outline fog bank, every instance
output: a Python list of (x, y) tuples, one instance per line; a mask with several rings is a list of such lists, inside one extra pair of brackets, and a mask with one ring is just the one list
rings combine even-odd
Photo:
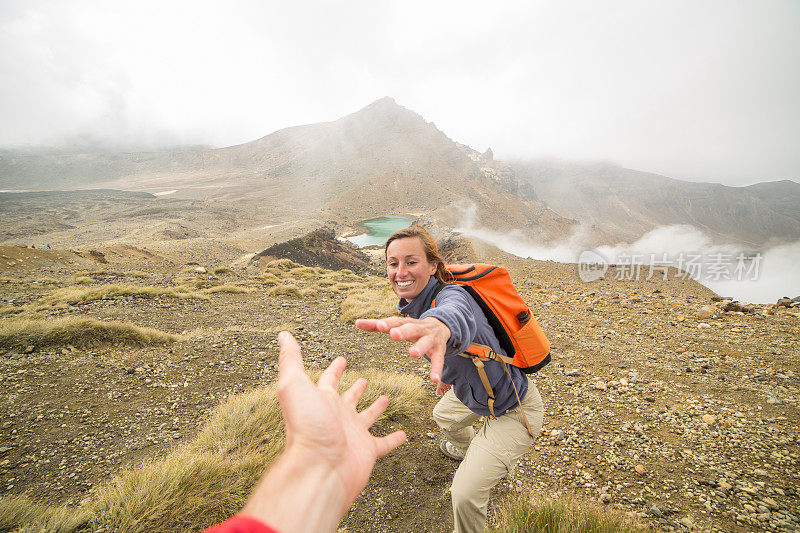
[(800, 263), (800, 241), (770, 247), (760, 250), (748, 249), (732, 244), (715, 244), (712, 239), (696, 228), (686, 225), (663, 226), (648, 232), (632, 244), (624, 243), (614, 246), (590, 247), (586, 245), (588, 237), (587, 228), (581, 227), (567, 239), (550, 245), (537, 244), (521, 230), (505, 233), (489, 230), (476, 224), (473, 210), (467, 210), (461, 225), (455, 230), (467, 236), (488, 242), (509, 253), (522, 257), (576, 264), (576, 279), (579, 275), (578, 264), (591, 257), (591, 262), (603, 265), (619, 265), (612, 275), (643, 279), (648, 275), (650, 265), (657, 267), (656, 276), (663, 276), (664, 266), (680, 269), (679, 275), (695, 279), (721, 296), (731, 297), (741, 302), (762, 303), (773, 303), (783, 296), (793, 297), (800, 295), (800, 278), (797, 274)]

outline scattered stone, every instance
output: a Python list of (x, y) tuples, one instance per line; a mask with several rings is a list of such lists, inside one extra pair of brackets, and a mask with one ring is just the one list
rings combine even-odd
[(608, 493), (604, 492), (605, 493), (601, 493), (598, 499), (600, 503), (604, 504), (609, 504), (612, 500), (612, 496)]
[(703, 305), (695, 314), (700, 318), (710, 318), (716, 313), (717, 309), (715, 306), (709, 305)]
[(204, 274), (207, 273), (206, 267), (200, 266), (192, 270), (195, 272)]
[(575, 369), (564, 370), (564, 374), (565, 376), (569, 376), (571, 377), (580, 375), (580, 369), (575, 368)]
[(741, 312), (742, 310), (742, 305), (735, 301), (731, 301), (726, 303), (722, 306), (722, 311), (727, 312)]
[(704, 414), (703, 416), (702, 414), (702, 421), (706, 424), (710, 426), (715, 424), (716, 420), (716, 417), (712, 415), (708, 414)]
[(600, 390), (607, 390), (607, 386), (605, 382), (601, 380), (599, 380), (594, 384), (595, 389)]
[(645, 473), (645, 469), (642, 464), (637, 464), (634, 469), (640, 475), (644, 475)]

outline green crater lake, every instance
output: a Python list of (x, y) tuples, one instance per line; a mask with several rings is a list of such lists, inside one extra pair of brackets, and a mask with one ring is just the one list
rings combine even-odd
[(413, 219), (408, 217), (403, 216), (391, 215), (365, 221), (360, 224), (367, 228), (368, 232), (360, 235), (348, 238), (349, 241), (362, 248), (368, 246), (384, 246), (386, 241), (394, 232), (407, 227), (413, 223)]

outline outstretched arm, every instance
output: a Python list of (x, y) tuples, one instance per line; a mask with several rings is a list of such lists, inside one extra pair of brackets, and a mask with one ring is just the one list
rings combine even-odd
[(339, 382), (346, 365), (345, 359), (338, 356), (323, 373), (315, 386), (304, 371), (299, 344), (288, 332), (279, 334), (280, 345), (278, 395), (286, 425), (286, 449), (259, 483), (241, 513), (258, 519), (283, 533), (299, 531), (335, 531), (340, 520), (366, 485), (376, 459), (387, 454), (405, 441), (405, 432), (398, 431), (381, 438), (370, 435), (369, 428), (390, 403), (386, 396), (379, 397), (370, 407), (359, 413), (355, 408), (367, 386), (365, 379), (358, 379), (343, 395), (338, 393)]
[(440, 383), (448, 341), (451, 335), (451, 331), (444, 323), (433, 317), (428, 317), (421, 319), (417, 319), (405, 317), (391, 317), (382, 319), (360, 319), (355, 321), (356, 327), (366, 331), (377, 331), (388, 333), (394, 341), (409, 341), (413, 343), (407, 352), (413, 357), (420, 357), (425, 354), (430, 358), (431, 364), (430, 377), (433, 382)]

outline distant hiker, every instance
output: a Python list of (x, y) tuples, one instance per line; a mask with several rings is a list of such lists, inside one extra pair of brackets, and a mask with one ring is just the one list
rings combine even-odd
[[(431, 380), (438, 383), (436, 393), (443, 396), (433, 410), (433, 417), (445, 436), (440, 445), (442, 453), (461, 462), (450, 487), (454, 517), (454, 532), (482, 532), (485, 524), (490, 490), (504, 476), (512, 471), (516, 463), (532, 444), (542, 427), (543, 405), (538, 389), (518, 367), (495, 360), (475, 364), (471, 357), (459, 357), (474, 345), (483, 345), (500, 355), (506, 355), (478, 303), (464, 288), (447, 283), (451, 277), (431, 235), (423, 227), (413, 226), (394, 233), (386, 242), (387, 275), (393, 289), (400, 298), (399, 307), (403, 316), (355, 321), (362, 330), (387, 332), (393, 340), (414, 342), (408, 353), (414, 357), (425, 356), (431, 360)], [(472, 425), (481, 417), (487, 417), (483, 426), (476, 435)], [(488, 379), (489, 387), (484, 385), (481, 374)]]
[(205, 533), (259, 533), (336, 532), (340, 520), (366, 485), (376, 460), (398, 447), (407, 439), (403, 431), (397, 431), (381, 438), (372, 436), (368, 430), (390, 403), (386, 396), (380, 397), (369, 407), (358, 414), (356, 407), (367, 386), (365, 379), (358, 379), (344, 394), (338, 395), (339, 382), (346, 365), (345, 359), (338, 356), (319, 377), (316, 387), (304, 371), (300, 348), (296, 340), (287, 331), (278, 335), (280, 345), (278, 395), (286, 426), (286, 447), (256, 486), (241, 512), (227, 521), (208, 529)]

